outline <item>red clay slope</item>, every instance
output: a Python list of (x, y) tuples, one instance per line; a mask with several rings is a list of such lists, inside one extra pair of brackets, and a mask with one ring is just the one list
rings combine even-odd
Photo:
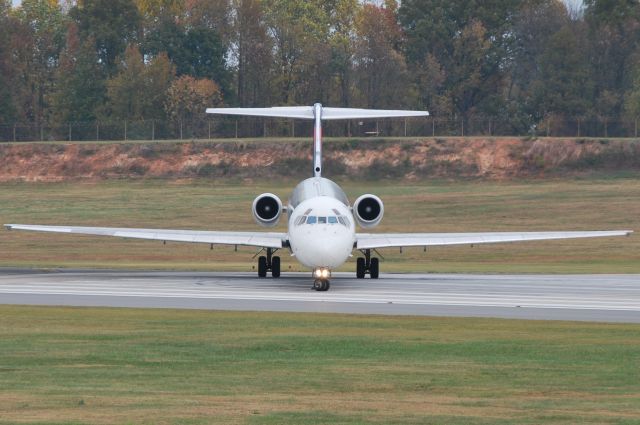
[[(526, 140), (514, 138), (426, 138), (405, 140), (384, 140), (370, 139), (326, 142), (324, 155), (325, 175), (373, 178), (419, 179), (426, 178), (476, 178), (499, 179), (585, 174), (596, 172), (640, 172), (640, 141), (631, 140), (551, 139)], [(138, 143), (0, 144), (0, 181), (60, 181), (81, 179), (233, 177), (242, 178), (287, 176), (304, 177), (310, 175), (311, 157), (311, 143), (285, 141), (235, 142), (158, 142)]]

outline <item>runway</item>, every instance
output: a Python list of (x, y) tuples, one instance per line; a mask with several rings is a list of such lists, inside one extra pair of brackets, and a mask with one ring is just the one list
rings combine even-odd
[(350, 273), (334, 274), (330, 292), (311, 291), (311, 279), (309, 273), (293, 273), (284, 275), (279, 279), (260, 279), (252, 273), (210, 272), (160, 272), (59, 270), (49, 271), (0, 269), (0, 304), (172, 308), (259, 311), (313, 312), (367, 314), (512, 318), (549, 320), (566, 320), (640, 323), (640, 275), (478, 275), (456, 274), (382, 274), (378, 280), (357, 279)]

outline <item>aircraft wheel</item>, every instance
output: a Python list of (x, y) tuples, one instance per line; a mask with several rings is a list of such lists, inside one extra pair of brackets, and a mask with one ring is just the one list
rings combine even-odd
[(315, 280), (313, 285), (313, 289), (320, 292), (328, 291), (330, 287), (330, 281), (328, 280), (316, 279), (318, 280)]
[(377, 258), (373, 258), (371, 259), (370, 270), (370, 277), (373, 279), (378, 279), (379, 275), (379, 259)]
[(266, 257), (261, 255), (258, 259), (258, 276), (262, 278), (266, 277), (267, 271), (267, 264)]
[(279, 278), (280, 276), (280, 269), (281, 271), (280, 264), (280, 258), (279, 256), (275, 256), (273, 257), (272, 258), (272, 277), (275, 278)]
[(365, 259), (361, 257), (358, 257), (357, 260), (356, 277), (359, 279), (363, 279), (365, 276)]

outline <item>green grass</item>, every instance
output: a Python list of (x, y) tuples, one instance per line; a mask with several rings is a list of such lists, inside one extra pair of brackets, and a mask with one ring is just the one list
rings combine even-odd
[[(373, 232), (449, 232), (482, 231), (640, 229), (640, 184), (633, 178), (586, 179), (497, 182), (478, 181), (413, 183), (407, 182), (346, 183), (344, 187), (351, 200), (364, 193), (375, 193), (385, 201), (385, 219)], [(250, 209), (252, 201), (258, 193), (273, 191), (285, 201), (296, 181), (286, 179), (266, 182), (202, 179), (196, 181), (153, 180), (51, 183), (0, 183), (0, 223), (68, 224), (98, 226), (176, 228), (216, 230), (264, 230), (253, 222)], [(610, 238), (433, 248), (424, 253), (421, 248), (381, 251), (386, 259), (381, 266), (383, 271), (406, 272), (559, 273), (640, 273), (640, 238), (634, 235), (627, 238)], [(207, 245), (169, 243), (165, 246), (157, 242), (95, 237), (0, 231), (0, 266), (142, 268), (202, 270), (253, 270), (253, 249), (245, 248), (215, 247), (211, 251)], [(283, 271), (303, 269), (285, 253), (283, 257)], [(354, 262), (349, 262), (341, 269), (354, 270)], [(287, 231), (282, 222), (275, 231)]]
[(152, 310), (19, 307), (1, 306), (0, 311), (0, 424), (16, 423), (113, 424), (125, 423), (172, 424), (246, 423), (251, 424), (349, 424), (376, 423), (493, 424), (497, 423), (552, 424), (586, 423), (627, 424), (640, 422), (640, 329), (637, 325), (466, 319)]

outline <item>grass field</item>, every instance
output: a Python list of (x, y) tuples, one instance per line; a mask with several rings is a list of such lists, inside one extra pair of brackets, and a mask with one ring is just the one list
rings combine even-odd
[[(585, 179), (502, 182), (479, 181), (412, 183), (403, 182), (349, 183), (344, 186), (351, 200), (366, 192), (378, 194), (385, 203), (385, 219), (375, 232), (441, 232), (482, 231), (640, 229), (640, 185), (635, 178)], [(141, 180), (57, 183), (0, 183), (0, 223), (68, 224), (100, 226), (178, 228), (217, 230), (262, 230), (253, 221), (250, 210), (252, 200), (259, 193), (273, 191), (285, 200), (296, 182), (288, 180), (262, 182), (205, 179), (196, 181)], [(403, 255), (396, 250), (383, 250), (382, 271), (404, 272), (581, 273), (640, 273), (640, 239), (637, 234), (631, 237), (491, 245), (434, 248), (424, 253), (421, 248), (405, 249)], [(94, 237), (0, 231), (0, 266), (140, 268), (204, 270), (253, 270), (253, 249), (217, 247), (210, 251), (207, 245), (178, 244)], [(283, 270), (300, 270), (299, 265), (283, 252)], [(353, 261), (344, 265), (343, 270), (355, 270)], [(286, 231), (282, 223), (274, 230)]]
[(319, 424), (404, 423), (427, 424), (640, 424), (640, 329), (637, 325), (466, 319), (350, 316), (156, 310), (13, 307), (0, 306), (0, 424), (28, 423), (47, 424)]
[[(0, 424), (362, 424), (366, 423), (463, 424), (640, 424), (640, 329), (639, 325), (467, 319), (354, 316), (339, 315), (0, 306)], [(385, 202), (386, 216), (378, 231), (474, 231), (640, 229), (640, 185), (636, 179), (587, 179), (504, 182), (479, 181), (414, 183), (405, 182), (345, 184), (350, 199), (367, 192), (378, 194)], [(271, 190), (285, 199), (295, 181), (216, 181), (112, 181), (97, 182), (0, 184), (0, 222), (180, 228), (256, 230), (249, 208), (255, 195)], [(640, 273), (640, 239), (634, 237), (461, 247), (384, 251), (383, 271), (467, 272)], [(0, 231), (0, 266), (145, 268), (201, 270), (252, 270), (252, 250), (209, 246), (62, 235)], [(300, 270), (284, 253), (283, 269)], [(354, 270), (352, 261), (343, 269)]]

